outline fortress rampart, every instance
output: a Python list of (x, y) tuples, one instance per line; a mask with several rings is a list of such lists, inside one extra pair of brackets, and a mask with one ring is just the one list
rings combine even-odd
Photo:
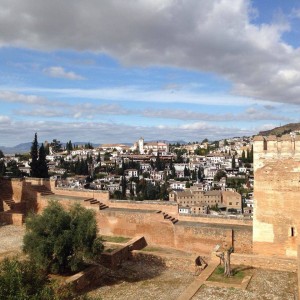
[(297, 245), (299, 242), (298, 235), (300, 227), (300, 136), (291, 137), (290, 135), (285, 135), (279, 138), (274, 136), (264, 137), (260, 136), (254, 137), (254, 193), (255, 205), (253, 223), (253, 252), (265, 255), (272, 255), (284, 257), (297, 257)]

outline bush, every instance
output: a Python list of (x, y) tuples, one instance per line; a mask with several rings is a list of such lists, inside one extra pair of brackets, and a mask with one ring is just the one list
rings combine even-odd
[(65, 285), (61, 285), (54, 281), (48, 279), (47, 274), (39, 269), (38, 266), (31, 261), (20, 261), (16, 258), (9, 259), (7, 258), (0, 263), (0, 299), (3, 300), (71, 300), (69, 299), (78, 300), (86, 300), (93, 299), (83, 295), (78, 295), (73, 291), (71, 286)]
[(103, 249), (101, 239), (97, 239), (97, 228), (94, 211), (83, 208), (78, 204), (74, 204), (69, 211), (65, 211), (61, 205), (57, 202), (51, 201), (41, 215), (30, 215), (26, 220), (26, 233), (24, 237), (24, 252), (28, 254), (31, 260), (35, 262), (39, 268), (48, 272), (57, 273), (62, 273), (78, 271), (83, 265), (85, 260), (91, 258), (100, 253)]
[(53, 299), (52, 296), (51, 289), (47, 288), (46, 284), (49, 282), (46, 274), (38, 269), (36, 265), (30, 262), (26, 261), (19, 261), (15, 258), (11, 259), (6, 259), (0, 263), (0, 299), (38, 299)]

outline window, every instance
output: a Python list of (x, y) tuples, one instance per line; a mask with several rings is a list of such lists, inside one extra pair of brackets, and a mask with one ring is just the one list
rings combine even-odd
[(229, 205), (232, 205), (232, 202), (229, 202)]
[(290, 229), (290, 236), (293, 237), (295, 236), (295, 229), (296, 228), (292, 227)]

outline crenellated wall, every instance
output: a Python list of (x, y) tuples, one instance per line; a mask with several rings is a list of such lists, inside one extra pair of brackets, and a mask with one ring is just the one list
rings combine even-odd
[(299, 243), (300, 221), (300, 136), (291, 137), (290, 135), (286, 135), (279, 138), (272, 136), (266, 137), (258, 136), (254, 138), (254, 192), (255, 206), (253, 220), (253, 249), (254, 253), (259, 253), (263, 255), (269, 255), (285, 257), (297, 257), (297, 244)]

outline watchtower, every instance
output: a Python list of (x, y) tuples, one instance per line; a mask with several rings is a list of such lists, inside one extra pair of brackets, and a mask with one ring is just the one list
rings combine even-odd
[(254, 193), (255, 207), (253, 221), (253, 252), (265, 255), (271, 255), (287, 257), (297, 257), (297, 246), (300, 241), (298, 235), (300, 231), (300, 136), (285, 135), (279, 138), (275, 136), (267, 136), (269, 137), (258, 136), (254, 138)]

